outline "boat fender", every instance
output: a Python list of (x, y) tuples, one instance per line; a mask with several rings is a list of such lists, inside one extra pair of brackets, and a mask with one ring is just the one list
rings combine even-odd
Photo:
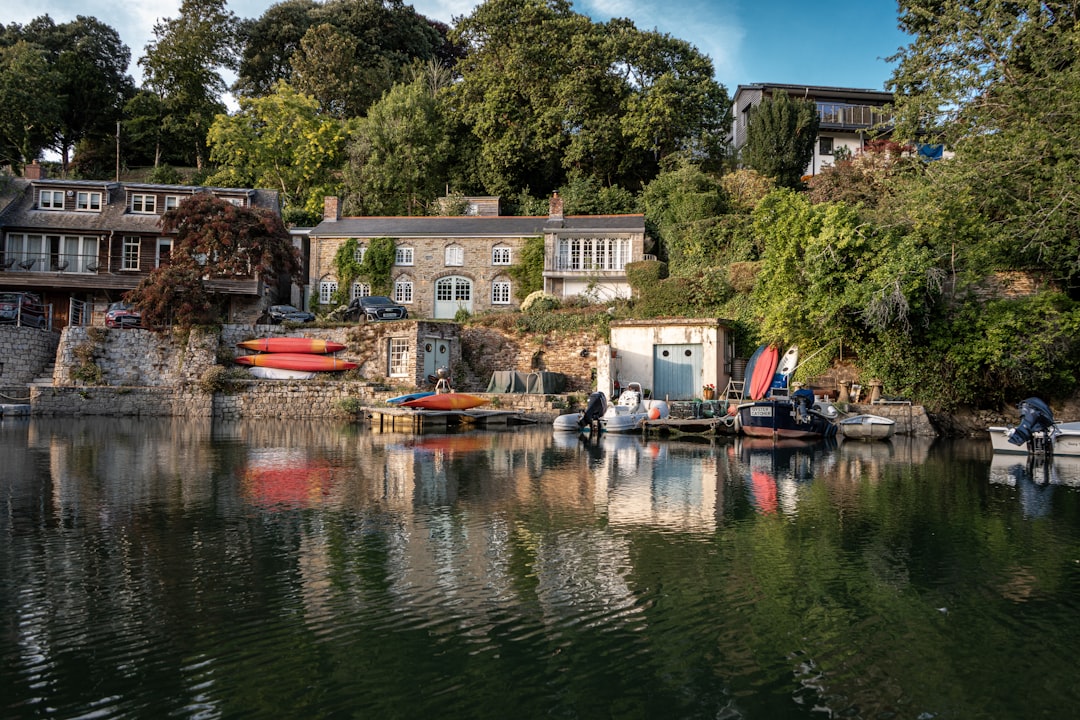
[(734, 426), (736, 416), (732, 415), (726, 415), (721, 418), (722, 424), (726, 427), (730, 428)]

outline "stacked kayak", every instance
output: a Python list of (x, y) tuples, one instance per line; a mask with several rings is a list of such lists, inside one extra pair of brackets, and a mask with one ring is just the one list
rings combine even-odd
[(357, 363), (337, 358), (329, 354), (346, 349), (343, 344), (316, 338), (292, 337), (271, 337), (244, 341), (237, 345), (242, 349), (255, 351), (256, 354), (236, 356), (235, 362), (252, 368), (253, 376), (277, 379), (296, 379), (313, 377), (314, 373), (351, 370), (358, 367)]

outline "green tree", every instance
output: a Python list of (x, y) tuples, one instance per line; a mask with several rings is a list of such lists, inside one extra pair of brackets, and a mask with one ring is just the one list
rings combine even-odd
[(320, 114), (315, 99), (297, 92), (285, 82), (279, 82), (273, 94), (260, 98), (240, 97), (240, 110), (232, 115), (219, 115), (210, 128), (207, 140), (212, 160), (222, 165), (222, 169), (208, 180), (212, 184), (274, 188), (279, 191), (286, 210), (301, 208), (309, 214), (321, 212), (324, 196), (337, 194), (340, 189), (337, 176), (344, 161), (346, 144), (350, 131), (349, 124)]
[(639, 199), (650, 234), (660, 242), (661, 253), (668, 261), (673, 275), (718, 263), (723, 249), (712, 232), (718, 220), (727, 210), (727, 198), (718, 179), (691, 163), (681, 162), (675, 167), (660, 174), (644, 188)]
[(188, 158), (200, 170), (207, 159), (206, 136), (215, 116), (226, 111), (221, 98), (227, 88), (221, 72), (236, 67), (235, 36), (236, 18), (225, 6), (225, 0), (183, 0), (178, 17), (157, 22), (153, 28), (154, 40), (148, 44), (139, 62), (144, 71), (146, 88), (160, 100), (161, 128), (188, 148)]
[[(60, 156), (62, 167), (66, 171), (76, 145), (82, 142), (114, 137), (117, 122), (121, 119), (124, 104), (133, 92), (133, 82), (127, 71), (131, 52), (121, 41), (116, 30), (92, 17), (79, 16), (73, 21), (57, 25), (47, 14), (33, 20), (25, 26), (11, 25), (0, 34), (0, 46), (12, 45), (20, 40), (24, 40), (42, 49), (50, 72), (43, 86), (37, 83), (37, 75), (27, 75), (22, 80), (39, 93), (48, 92), (53, 93), (58, 116), (49, 126), (51, 134), (47, 145)], [(51, 115), (45, 114), (41, 118), (47, 122)], [(29, 105), (41, 105), (40, 100)]]
[(237, 35), (241, 50), (237, 79), (233, 89), (241, 96), (255, 97), (270, 94), (281, 80), (290, 81), (292, 72), (291, 59), (297, 51), (304, 36), (315, 22), (314, 13), (321, 6), (313, 0), (285, 0), (271, 5), (258, 19), (246, 19), (238, 22)]
[[(10, 46), (0, 48), (0, 164), (11, 165), (17, 172), (26, 163), (38, 159), (43, 149), (48, 146), (55, 127), (60, 123), (60, 98), (56, 73), (49, 65), (42, 47), (21, 40)], [(32, 84), (26, 78), (35, 78)]]
[(899, 61), (890, 85), (896, 93), (897, 134), (903, 138), (945, 142), (955, 151), (955, 158), (930, 171), (926, 180), (936, 186), (938, 196), (959, 191), (971, 197), (970, 213), (981, 217), (995, 232), (992, 261), (995, 267), (1046, 268), (1075, 294), (1080, 285), (1080, 162), (1075, 150), (1080, 138), (1080, 126), (1070, 120), (1080, 111), (1080, 58), (1077, 54), (1078, 10), (1074, 4), (1054, 2), (972, 3), (949, 0), (938, 2), (908, 0), (900, 3), (900, 25), (916, 38), (893, 59)]
[(778, 91), (773, 97), (766, 99), (752, 111), (747, 131), (747, 141), (742, 149), (741, 160), (743, 164), (767, 177), (773, 178), (781, 187), (798, 187), (807, 166), (812, 158), (819, 125), (819, 118), (815, 104), (810, 100), (790, 98), (785, 91)]
[(282, 274), (297, 279), (301, 270), (299, 255), (292, 245), (290, 236), (277, 214), (267, 209), (236, 206), (209, 194), (196, 194), (162, 216), (162, 232), (176, 234), (169, 263), (154, 269), (126, 298), (142, 310), (144, 324), (153, 327), (162, 327), (172, 324), (183, 327), (219, 322), (226, 296), (210, 287), (208, 280), (217, 278), (256, 277), (266, 282), (275, 282)]
[(378, 102), (371, 107), (367, 117), (360, 121), (350, 153), (349, 165), (345, 175), (352, 199), (363, 213), (378, 215), (423, 215), (429, 203), (441, 194), (446, 162), (450, 151), (450, 140), (440, 103), (432, 94), (428, 83), (422, 76), (408, 85), (397, 84)]
[(544, 286), (543, 273), (545, 258), (545, 245), (543, 236), (537, 236), (526, 240), (524, 245), (518, 255), (517, 262), (509, 268), (508, 273), (514, 282), (514, 295), (520, 302), (534, 292), (542, 291)]

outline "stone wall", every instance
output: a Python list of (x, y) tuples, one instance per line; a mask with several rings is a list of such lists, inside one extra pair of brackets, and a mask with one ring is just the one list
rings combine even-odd
[(56, 364), (53, 377), (54, 386), (96, 385), (153, 387), (169, 386), (196, 381), (208, 367), (216, 362), (218, 347), (217, 333), (195, 330), (188, 333), (157, 333), (147, 330), (69, 326), (63, 329), (59, 345), (55, 350)]
[(26, 394), (26, 385), (36, 378), (54, 360), (60, 337), (57, 333), (26, 327), (8, 326), (0, 326), (0, 394), (16, 394), (23, 398)]
[(851, 404), (843, 405), (847, 415), (870, 414), (893, 419), (896, 423), (896, 434), (924, 437), (935, 437), (939, 434), (923, 406), (900, 403)]
[(213, 397), (200, 391), (194, 385), (171, 387), (111, 387), (97, 386), (31, 387), (30, 399), (33, 415), (88, 416), (92, 415), (157, 417), (162, 416), (208, 417), (212, 414)]
[(541, 371), (561, 373), (566, 376), (567, 384), (565, 391), (588, 393), (595, 387), (596, 348), (604, 340), (594, 333), (582, 332), (522, 336), (490, 327), (469, 327), (462, 330), (462, 344), (463, 366), (455, 371), (455, 383), (460, 388), (466, 388), (470, 391), (482, 391), (486, 388), (493, 372), (510, 370), (522, 372)]

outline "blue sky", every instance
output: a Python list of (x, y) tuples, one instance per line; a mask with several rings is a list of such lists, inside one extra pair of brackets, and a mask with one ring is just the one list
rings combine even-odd
[[(897, 29), (896, 0), (862, 0), (858, 2), (825, 0), (581, 0), (573, 3), (574, 9), (601, 21), (617, 16), (631, 19), (639, 29), (655, 29), (687, 41), (712, 58), (718, 79), (732, 95), (739, 84), (776, 83), (837, 86), (881, 90), (891, 75), (891, 67), (885, 60), (911, 39)], [(35, 0), (0, 12), (0, 23), (24, 22), (48, 12), (56, 22), (67, 22), (79, 14), (96, 17), (116, 29), (136, 60), (151, 37), (155, 19), (176, 15), (181, 0)], [(446, 22), (471, 12), (477, 3), (472, 0), (415, 0), (411, 4), (423, 15)], [(257, 18), (274, 3), (270, 0), (230, 0), (228, 7), (240, 17)], [(137, 67), (132, 70), (138, 81)]]

